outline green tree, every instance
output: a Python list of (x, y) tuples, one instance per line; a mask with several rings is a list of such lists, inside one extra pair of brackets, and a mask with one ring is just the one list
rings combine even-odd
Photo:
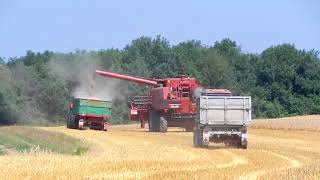
[(204, 59), (206, 50), (207, 49), (202, 46), (200, 41), (193, 40), (191, 41), (183, 42), (178, 44), (178, 45), (173, 47), (173, 51), (175, 55), (176, 63), (171, 65), (176, 69), (172, 69), (177, 72), (176, 75), (177, 76), (181, 74), (182, 74), (195, 77), (200, 77), (201, 75), (201, 71), (199, 71), (201, 63)]
[(217, 53), (214, 49), (209, 49), (206, 53), (206, 55), (204, 59), (201, 63), (200, 67), (202, 74), (200, 80), (202, 83), (208, 87), (213, 88), (228, 88), (232, 90), (235, 88), (235, 79), (232, 70), (228, 61), (226, 58), (218, 54)]
[[(7, 63), (0, 57), (0, 124), (10, 124), (18, 122), (29, 122), (44, 119), (52, 123), (64, 118), (67, 108), (66, 104), (72, 93), (83, 81), (92, 81), (95, 68), (147, 78), (159, 78), (176, 77), (182, 74), (195, 77), (203, 86), (210, 88), (226, 88), (231, 90), (236, 94), (248, 95), (252, 96), (254, 117), (278, 117), (305, 114), (320, 114), (320, 67), (319, 52), (314, 50), (309, 51), (301, 50), (290, 44), (282, 44), (268, 48), (260, 54), (243, 53), (236, 42), (227, 38), (217, 42), (212, 46), (202, 45), (200, 41), (194, 40), (182, 42), (174, 46), (170, 45), (169, 41), (159, 35), (154, 38), (145, 36), (135, 39), (123, 49), (110, 49), (95, 51), (78, 50), (68, 53), (55, 53), (48, 51), (42, 53), (27, 51), (25, 56), (8, 58)], [(150, 87), (143, 85), (117, 80), (112, 81), (106, 78), (96, 78), (98, 88), (111, 88), (116, 89), (113, 99), (113, 123), (122, 123), (128, 120), (126, 102), (129, 96), (143, 94), (149, 91)], [(78, 75), (84, 75), (81, 80)]]

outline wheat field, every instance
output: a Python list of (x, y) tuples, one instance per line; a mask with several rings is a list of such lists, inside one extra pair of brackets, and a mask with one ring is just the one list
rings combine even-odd
[(67, 155), (39, 152), (11, 154), (0, 156), (0, 179), (289, 179), (320, 179), (320, 150), (319, 131), (297, 131), (254, 129), (249, 129), (249, 145), (247, 150), (227, 148), (222, 144), (213, 144), (207, 149), (192, 148), (192, 133), (183, 131), (177, 128), (169, 128), (169, 133), (150, 133), (136, 125), (124, 125), (122, 126), (114, 126), (107, 132), (88, 130), (83, 131), (68, 129), (64, 127), (55, 127), (41, 128), (49, 131), (62, 132), (80, 139), (90, 147), (89, 152), (81, 156)]
[(299, 116), (282, 118), (268, 119), (258, 119), (253, 122), (251, 126), (252, 128), (273, 129), (295, 130), (301, 130), (316, 131), (320, 131), (320, 115), (308, 115), (304, 116)]

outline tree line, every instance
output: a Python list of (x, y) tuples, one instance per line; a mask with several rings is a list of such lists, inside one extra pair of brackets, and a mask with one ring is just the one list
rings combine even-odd
[[(238, 95), (251, 95), (253, 102), (253, 112), (255, 118), (266, 117), (279, 117), (320, 113), (320, 60), (318, 56), (319, 52), (315, 50), (306, 51), (298, 49), (292, 44), (283, 44), (270, 47), (260, 53), (253, 53), (243, 52), (236, 42), (226, 38), (211, 45), (205, 45), (197, 40), (182, 42), (176, 45), (171, 45), (167, 39), (159, 36), (154, 38), (148, 37), (141, 37), (134, 40), (123, 49), (104, 49), (97, 51), (76, 50), (75, 52), (65, 53), (46, 51), (42, 53), (27, 51), (26, 56), (9, 58), (6, 62), (0, 58), (0, 124), (29, 123), (54, 123), (63, 122), (68, 109), (67, 103), (73, 92), (80, 83), (76, 76), (85, 72), (94, 72), (85, 70), (92, 64), (91, 68), (98, 68), (105, 70), (143, 77), (152, 78), (177, 77), (182, 74), (194, 77), (206, 88), (226, 88)], [(113, 123), (124, 123), (128, 120), (126, 102), (129, 96), (147, 92), (147, 87), (122, 81), (115, 81), (110, 84), (109, 90), (113, 88), (118, 93), (112, 95), (113, 105)], [(59, 72), (60, 66), (55, 66), (58, 64), (68, 68), (71, 73)]]

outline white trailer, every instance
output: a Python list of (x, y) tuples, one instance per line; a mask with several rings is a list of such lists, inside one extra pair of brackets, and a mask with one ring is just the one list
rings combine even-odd
[(220, 94), (213, 93), (209, 90), (204, 90), (200, 97), (198, 98), (197, 103), (197, 109), (196, 127), (194, 131), (193, 139), (193, 143), (195, 147), (208, 147), (209, 142), (217, 142), (215, 143), (223, 142), (227, 145), (233, 145), (239, 148), (247, 149), (248, 142), (247, 131), (247, 127), (251, 121), (251, 97), (247, 96), (233, 96), (230, 94)]

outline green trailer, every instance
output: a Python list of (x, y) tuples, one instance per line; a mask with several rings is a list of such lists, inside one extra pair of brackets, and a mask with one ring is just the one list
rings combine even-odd
[(111, 118), (112, 110), (112, 105), (111, 101), (101, 100), (102, 99), (88, 98), (74, 98), (70, 100), (69, 105), (70, 112), (67, 121), (67, 128), (76, 129), (85, 129), (86, 127), (90, 127), (90, 129), (101, 130), (107, 131), (107, 130), (109, 126), (109, 119)]

